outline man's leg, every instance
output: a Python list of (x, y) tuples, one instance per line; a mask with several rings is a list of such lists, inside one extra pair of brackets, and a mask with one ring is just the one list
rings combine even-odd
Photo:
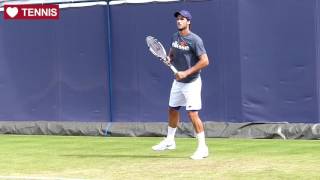
[(199, 160), (204, 158), (208, 156), (209, 155), (208, 150), (208, 148), (205, 142), (205, 136), (203, 124), (198, 114), (198, 111), (188, 111), (188, 115), (192, 123), (197, 135), (196, 134), (198, 141), (198, 146), (196, 151), (191, 157), (192, 159)]
[(168, 129), (167, 135), (167, 139), (174, 140), (175, 134), (177, 127), (177, 126), (179, 122), (179, 108), (181, 107), (169, 107), (169, 113), (168, 111), (169, 116)]
[(181, 91), (181, 87), (183, 87), (183, 83), (179, 83), (175, 81), (174, 81), (172, 85), (171, 91), (170, 94), (169, 102), (168, 117), (169, 115), (168, 124), (168, 128), (167, 137), (162, 141), (158, 144), (152, 147), (153, 150), (158, 151), (169, 149), (175, 149), (176, 147), (174, 139), (175, 135), (175, 134), (179, 120), (179, 110), (181, 106), (185, 106), (186, 101), (185, 100), (184, 96)]
[(179, 116), (180, 118), (179, 111), (180, 107), (169, 107), (169, 126), (173, 128), (176, 128), (179, 122)]
[(198, 111), (202, 108), (201, 95), (201, 90), (202, 84), (200, 76), (198, 79), (192, 82), (187, 84), (183, 89), (183, 93), (186, 99), (186, 110), (188, 111), (188, 115), (190, 119), (197, 134), (198, 144), (197, 150), (195, 152), (191, 157), (193, 159), (202, 159), (208, 156), (208, 148), (205, 142), (205, 136), (203, 124), (198, 114)]
[(188, 115), (190, 119), (197, 134), (198, 134), (205, 131), (204, 130), (203, 124), (198, 114), (198, 111), (194, 111), (190, 110), (192, 111), (188, 111)]
[(179, 111), (178, 111), (180, 107), (169, 107), (168, 113), (169, 115), (168, 129), (167, 133), (167, 137), (162, 141), (158, 144), (152, 147), (152, 149), (156, 151), (160, 151), (168, 149), (171, 150), (176, 148), (175, 139), (174, 141), (175, 134), (179, 120)]

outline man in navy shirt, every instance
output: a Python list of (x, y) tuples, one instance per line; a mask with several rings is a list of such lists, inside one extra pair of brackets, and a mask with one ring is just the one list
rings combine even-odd
[(174, 33), (172, 38), (172, 42), (168, 58), (178, 71), (175, 75), (170, 94), (169, 107), (169, 120), (167, 137), (158, 144), (152, 147), (153, 150), (160, 151), (168, 149), (171, 150), (176, 148), (174, 137), (179, 120), (179, 109), (181, 106), (185, 106), (189, 117), (197, 134), (198, 146), (191, 158), (197, 160), (205, 158), (209, 155), (208, 148), (205, 142), (205, 136), (203, 124), (199, 116), (198, 112), (201, 108), (202, 105), (201, 100), (201, 88), (202, 84), (200, 74), (201, 70), (209, 64), (208, 57), (201, 38), (190, 30), (190, 26), (192, 17), (189, 11), (182, 10), (175, 13), (178, 32)]

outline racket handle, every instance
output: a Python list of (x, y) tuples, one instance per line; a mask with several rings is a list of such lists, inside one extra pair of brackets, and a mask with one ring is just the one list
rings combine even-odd
[(179, 71), (172, 65), (169, 66), (170, 68), (174, 73), (175, 74)]

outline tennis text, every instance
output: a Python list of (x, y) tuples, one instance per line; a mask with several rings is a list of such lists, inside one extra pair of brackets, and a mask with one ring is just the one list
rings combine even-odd
[(34, 5), (30, 4), (26, 5), (18, 4), (20, 5), (4, 5), (4, 19), (10, 20), (21, 19), (40, 19), (45, 20), (43, 19), (55, 20), (59, 19), (59, 5), (54, 4), (46, 5)]

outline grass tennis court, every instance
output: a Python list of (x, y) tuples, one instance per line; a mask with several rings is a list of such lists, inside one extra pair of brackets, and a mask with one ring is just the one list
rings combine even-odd
[(188, 158), (196, 148), (196, 139), (190, 138), (176, 138), (177, 150), (159, 153), (151, 151), (151, 146), (160, 141), (161, 138), (139, 137), (94, 137), (72, 136), (36, 136), (0, 135), (0, 179), (31, 179), (31, 177), (47, 179), (141, 179), (260, 179), (320, 179), (320, 142), (316, 140), (296, 140), (246, 139), (218, 139), (208, 138), (207, 143), (210, 149), (210, 155), (206, 160), (195, 161)]

